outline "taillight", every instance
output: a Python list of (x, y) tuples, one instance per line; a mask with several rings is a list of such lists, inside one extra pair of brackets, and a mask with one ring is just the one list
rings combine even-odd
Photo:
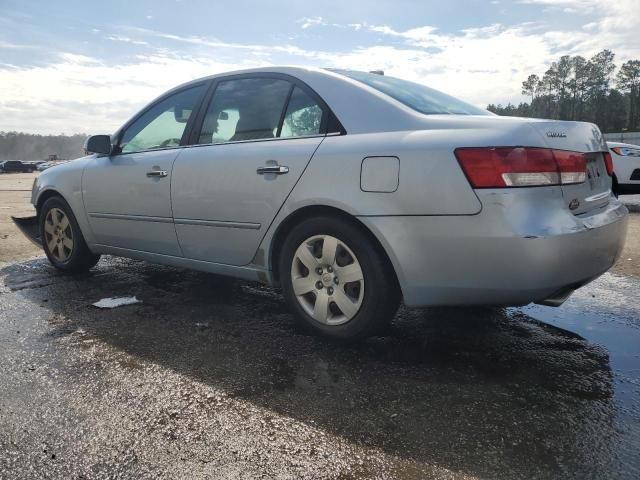
[(492, 188), (515, 187), (548, 186), (566, 184), (583, 183), (586, 178), (586, 156), (582, 153), (531, 147), (505, 147), (489, 148), (460, 148), (455, 150), (455, 154), (464, 172), (474, 188)]
[(607, 172), (609, 176), (613, 176), (614, 171), (612, 157), (610, 153), (608, 152), (604, 152), (603, 154)]
[(561, 178), (561, 184), (574, 184), (583, 183), (586, 179), (586, 157), (583, 153), (560, 150), (553, 150), (553, 155), (557, 163)]

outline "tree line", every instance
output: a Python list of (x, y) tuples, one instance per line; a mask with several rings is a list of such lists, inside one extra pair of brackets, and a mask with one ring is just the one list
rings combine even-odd
[(615, 54), (611, 51), (605, 49), (588, 59), (578, 55), (574, 56), (565, 55), (553, 62), (550, 67), (542, 76), (532, 73), (522, 84), (522, 94), (530, 97), (530, 102), (521, 102), (518, 106), (509, 103), (505, 106), (490, 104), (487, 109), (500, 115), (584, 121), (595, 123), (604, 132), (636, 131), (640, 129), (640, 60), (630, 60), (622, 64), (618, 70), (614, 62)]
[(87, 135), (81, 134), (77, 134), (69, 136), (65, 135), (42, 135), (19, 132), (4, 132), (0, 131), (0, 160), (25, 160), (29, 161), (38, 160), (47, 160), (50, 155), (56, 155), (61, 159), (71, 159), (79, 157), (83, 155), (83, 146)]

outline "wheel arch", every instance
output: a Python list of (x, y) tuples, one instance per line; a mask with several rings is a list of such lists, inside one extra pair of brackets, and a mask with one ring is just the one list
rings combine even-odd
[(288, 215), (278, 226), (270, 242), (269, 255), (269, 265), (271, 266), (273, 277), (276, 283), (280, 282), (279, 264), (281, 252), (280, 246), (283, 244), (287, 234), (295, 225), (306, 219), (316, 216), (330, 216), (340, 218), (349, 222), (363, 232), (370, 240), (378, 252), (382, 257), (393, 274), (393, 279), (400, 290), (400, 282), (394, 265), (388, 253), (374, 233), (360, 220), (356, 217), (339, 208), (323, 205), (310, 205), (298, 209)]
[(70, 205), (67, 199), (57, 190), (49, 188), (40, 193), (37, 198), (35, 205), (36, 211), (39, 218), (41, 209), (45, 202), (50, 198), (57, 196), (61, 198), (69, 205)]
[(41, 210), (45, 202), (51, 198), (56, 197), (61, 198), (67, 205), (73, 214), (74, 215), (85, 241), (88, 245), (93, 242), (93, 238), (91, 229), (88, 223), (86, 223), (86, 217), (83, 210), (76, 205), (76, 209), (72, 204), (58, 189), (52, 188), (46, 188), (38, 194), (34, 205), (36, 209), (36, 214), (39, 223), (40, 220)]

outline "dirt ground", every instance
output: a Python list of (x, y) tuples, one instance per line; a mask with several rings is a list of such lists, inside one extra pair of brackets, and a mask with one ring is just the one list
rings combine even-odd
[(0, 174), (0, 264), (29, 258), (41, 255), (42, 251), (24, 237), (11, 220), (11, 216), (26, 216), (33, 215), (35, 211), (30, 203), (31, 188), (37, 173), (31, 174)]
[[(12, 222), (11, 216), (28, 216), (33, 214), (34, 210), (30, 203), (30, 194), (33, 180), (39, 173), (32, 174), (0, 174), (0, 264), (27, 259), (42, 255), (42, 251), (25, 238)], [(625, 248), (618, 262), (613, 268), (613, 272), (636, 276), (640, 276), (640, 214), (636, 213), (630, 215)]]
[[(386, 335), (347, 345), (312, 336), (298, 327), (280, 294), (273, 289), (215, 275), (106, 256), (89, 272), (76, 276), (61, 275), (10, 223), (10, 214), (29, 214), (28, 196), (33, 176), (1, 175), (0, 226), (0, 312), (0, 479), (251, 479), (255, 478), (440, 480), (595, 479), (640, 479), (640, 318), (635, 292), (640, 291), (640, 277), (607, 273), (579, 290), (560, 308), (531, 305), (520, 308), (401, 308)], [(638, 273), (639, 214), (632, 215), (628, 246), (615, 271)], [(140, 302), (111, 310), (91, 306), (103, 298), (135, 296)]]

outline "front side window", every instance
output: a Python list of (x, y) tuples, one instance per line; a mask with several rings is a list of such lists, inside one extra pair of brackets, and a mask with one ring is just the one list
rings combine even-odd
[(366, 72), (336, 69), (335, 72), (358, 81), (383, 93), (419, 112), (425, 114), (483, 115), (493, 115), (492, 113), (420, 84), (392, 77)]
[(247, 78), (223, 81), (218, 84), (206, 113), (198, 142), (202, 144), (231, 142), (238, 141), (273, 138), (277, 136), (278, 127), (289, 93), (291, 85), (288, 81), (269, 78)]
[(179, 146), (180, 142), (188, 121), (192, 113), (196, 109), (196, 104), (203, 92), (204, 85), (199, 85), (174, 94), (159, 102), (144, 113), (129, 126), (123, 133), (120, 148), (122, 153), (128, 153)]
[(314, 99), (301, 89), (295, 86), (288, 104), (281, 131), (280, 137), (294, 137), (320, 134), (323, 112), (321, 108)]

